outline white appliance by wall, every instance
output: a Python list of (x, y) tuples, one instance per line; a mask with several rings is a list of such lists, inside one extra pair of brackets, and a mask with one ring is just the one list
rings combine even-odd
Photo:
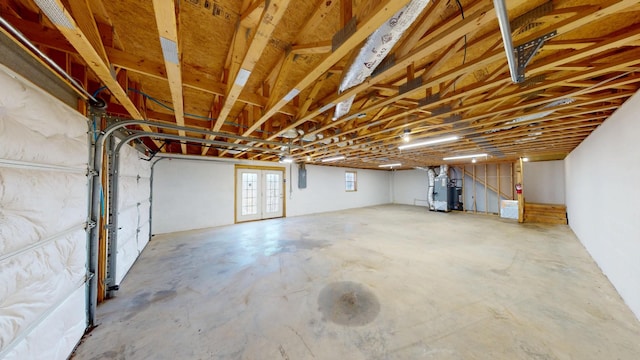
[(626, 102), (608, 119), (575, 149), (565, 160), (566, 186), (566, 203), (570, 226), (634, 313), (640, 319), (640, 287), (638, 283), (640, 278), (640, 212), (637, 207), (640, 202), (640, 191), (637, 186), (637, 180), (640, 176), (640, 148), (637, 143), (640, 138), (640, 124), (637, 119), (640, 108), (640, 94), (637, 93)]
[(86, 300), (85, 293), (87, 250), (87, 237), (85, 228), (88, 211), (88, 185), (87, 174), (88, 150), (87, 119), (74, 110), (0, 64), (0, 161), (0, 359), (66, 359), (83, 334), (86, 326)]

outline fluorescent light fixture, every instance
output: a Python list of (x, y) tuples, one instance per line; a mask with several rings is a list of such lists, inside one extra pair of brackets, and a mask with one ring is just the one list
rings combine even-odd
[(291, 101), (294, 97), (295, 98), (300, 92), (301, 91), (295, 88), (291, 90), (283, 99), (287, 102)]
[(486, 157), (489, 156), (485, 153), (481, 153), (483, 154), (461, 155), (463, 156), (446, 157), (442, 159), (446, 161), (449, 160), (454, 160), (472, 158)]
[(377, 166), (383, 168), (386, 167), (398, 167), (402, 165), (401, 163), (395, 163), (393, 164), (385, 164), (379, 165)]
[(527, 157), (523, 157), (522, 160), (524, 162), (528, 162), (529, 160), (529, 158)]
[(325, 162), (330, 162), (337, 161), (345, 159), (345, 156), (344, 156), (340, 155), (342, 156), (337, 156), (323, 159), (320, 161)]
[(458, 140), (460, 138), (457, 136), (451, 136), (442, 138), (423, 141), (399, 146), (398, 149), (402, 150), (412, 148), (426, 146), (446, 142)]
[(244, 87), (248, 80), (252, 72), (241, 68), (237, 75), (236, 79), (235, 80), (235, 85), (236, 85)]

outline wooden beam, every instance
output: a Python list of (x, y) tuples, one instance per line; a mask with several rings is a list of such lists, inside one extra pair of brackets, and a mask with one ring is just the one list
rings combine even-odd
[[(56, 19), (52, 21), (60, 32), (74, 48), (87, 65), (96, 75), (109, 90), (115, 98), (127, 111), (133, 119), (143, 120), (144, 118), (128, 96), (126, 92), (117, 81), (112, 74), (109, 64), (102, 59), (99, 53), (92, 45), (90, 41), (64, 6), (60, 0), (52, 0), (56, 9), (45, 11), (42, 9), (45, 14), (50, 11), (56, 12)], [(151, 131), (150, 127), (146, 125), (140, 125), (146, 131)], [(157, 141), (155, 145), (160, 145)]]
[[(177, 15), (174, 1), (160, 0), (153, 0), (153, 4), (156, 21), (164, 58), (164, 63), (169, 84), (176, 123), (179, 126), (185, 126), (184, 113), (182, 82), (181, 58), (180, 47), (178, 41)], [(186, 143), (181, 142), (181, 149), (183, 154), (187, 153)], [(186, 135), (185, 131), (180, 130), (178, 135), (182, 136)]]
[(71, 12), (76, 20), (79, 28), (84, 33), (92, 47), (94, 48), (105, 64), (109, 62), (106, 53), (97, 25), (92, 12), (91, 6), (88, 0), (69, 0), (69, 4)]
[(340, 6), (341, 4), (340, 13), (340, 26), (342, 27), (346, 26), (353, 16), (352, 11), (353, 13), (353, 0), (340, 0)]
[[(123, 68), (136, 73), (162, 80), (167, 80), (166, 70), (163, 63), (149, 59), (143, 58), (112, 48), (106, 48), (107, 53), (112, 62), (115, 67)], [(225, 95), (225, 84), (215, 79), (212, 74), (196, 68), (196, 66), (182, 63), (182, 80), (185, 87), (215, 95)], [(256, 94), (247, 92), (238, 98), (238, 101), (255, 106), (266, 107), (267, 98)], [(281, 112), (288, 115), (295, 115), (297, 112), (297, 108), (291, 104), (281, 109)]]
[(246, 131), (243, 135), (247, 136), (257, 129), (280, 109), (293, 99), (294, 95), (298, 93), (314, 82), (345, 56), (350, 53), (352, 49), (358, 45), (364, 40), (375, 30), (381, 26), (390, 17), (407, 4), (410, 0), (384, 0), (373, 10), (372, 15), (358, 24), (356, 32), (351, 36), (336, 49), (332, 53), (328, 55), (284, 96), (269, 103), (265, 112), (261, 118), (257, 120), (255, 124)]
[[(336, 104), (341, 102), (375, 84), (386, 80), (391, 76), (403, 70), (414, 61), (418, 61), (435, 51), (459, 39), (466, 34), (483, 26), (491, 21), (495, 20), (495, 11), (492, 6), (484, 6), (475, 13), (466, 17), (465, 20), (453, 19), (441, 25), (434, 32), (438, 36), (429, 37), (429, 41), (412, 51), (404, 57), (396, 60), (395, 64), (375, 77), (370, 79), (339, 94), (334, 96), (325, 102)], [(484, 65), (495, 61), (505, 54), (496, 52), (490, 57), (477, 60)], [(296, 121), (292, 126), (296, 126), (318, 115), (320, 111), (316, 110), (311, 112), (303, 118)], [(407, 97), (410, 93), (414, 93), (436, 83), (436, 80), (433, 80), (398, 97)], [(439, 79), (437, 83), (450, 80), (462, 74), (466, 74), (469, 69), (465, 69), (455, 74), (448, 73), (449, 78), (445, 79)], [(394, 98), (394, 100), (389, 99), (384, 105), (388, 105), (393, 103), (398, 99)]]
[(332, 46), (330, 41), (323, 41), (321, 42), (316, 42), (304, 44), (296, 44), (291, 47), (291, 52), (294, 54), (322, 54), (331, 52)]
[(316, 82), (313, 86), (310, 92), (297, 113), (297, 117), (302, 117), (306, 114), (308, 110), (311, 105), (316, 99), (315, 99), (318, 93), (328, 76), (321, 76)]
[(213, 130), (218, 131), (226, 119), (248, 79), (264, 50), (274, 30), (284, 14), (290, 0), (271, 0), (265, 8), (260, 21), (252, 35), (251, 39), (244, 55), (233, 60), (238, 70), (230, 74), (229, 81), (229, 86), (220, 115), (214, 126)]

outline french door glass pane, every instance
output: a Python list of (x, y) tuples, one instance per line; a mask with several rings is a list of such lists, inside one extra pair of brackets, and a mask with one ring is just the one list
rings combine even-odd
[(279, 204), (280, 198), (279, 193), (280, 179), (280, 175), (271, 173), (267, 173), (266, 176), (266, 212), (269, 213), (277, 212), (279, 208)]
[(242, 197), (241, 212), (243, 216), (248, 215), (252, 215), (257, 214), (258, 210), (257, 203), (258, 192), (257, 183), (258, 182), (257, 173), (242, 173)]

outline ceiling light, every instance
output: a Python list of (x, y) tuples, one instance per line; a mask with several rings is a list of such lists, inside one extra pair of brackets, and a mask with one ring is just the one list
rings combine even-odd
[(477, 161), (478, 160), (474, 157), (473, 159), (472, 157), (472, 163), (476, 163)]
[(522, 160), (524, 162), (528, 162), (529, 160), (529, 158), (527, 157), (523, 157)]
[(465, 155), (460, 156), (448, 157), (443, 158), (443, 160), (447, 161), (448, 160), (454, 160), (472, 158), (486, 157), (489, 156), (485, 153), (481, 154)]
[(310, 134), (305, 134), (302, 138), (303, 141), (308, 142), (315, 141), (315, 140), (320, 137), (315, 135), (317, 134), (309, 133)]
[(281, 137), (285, 138), (292, 139), (296, 138), (298, 136), (298, 132), (293, 128), (292, 128), (285, 131), (281, 134)]
[(341, 156), (338, 156), (327, 158), (320, 160), (323, 162), (330, 162), (337, 161), (345, 159), (345, 156), (339, 155)]
[(430, 145), (446, 142), (458, 140), (460, 138), (457, 136), (450, 136), (448, 137), (423, 141), (410, 144), (404, 145), (399, 146), (398, 149), (402, 150), (412, 148)]
[(409, 129), (404, 129), (403, 134), (402, 133), (401, 137), (404, 142), (409, 142), (410, 140), (410, 136), (411, 130)]
[(285, 164), (291, 163), (293, 162), (293, 158), (290, 156), (281, 156), (279, 160), (280, 163), (287, 163)]
[(308, 161), (308, 162), (312, 160), (311, 156), (306, 156), (306, 161)]
[(387, 167), (391, 168), (394, 167), (398, 167), (402, 165), (401, 163), (396, 163), (392, 164), (386, 164), (378, 165), (378, 167), (385, 168), (383, 167)]

